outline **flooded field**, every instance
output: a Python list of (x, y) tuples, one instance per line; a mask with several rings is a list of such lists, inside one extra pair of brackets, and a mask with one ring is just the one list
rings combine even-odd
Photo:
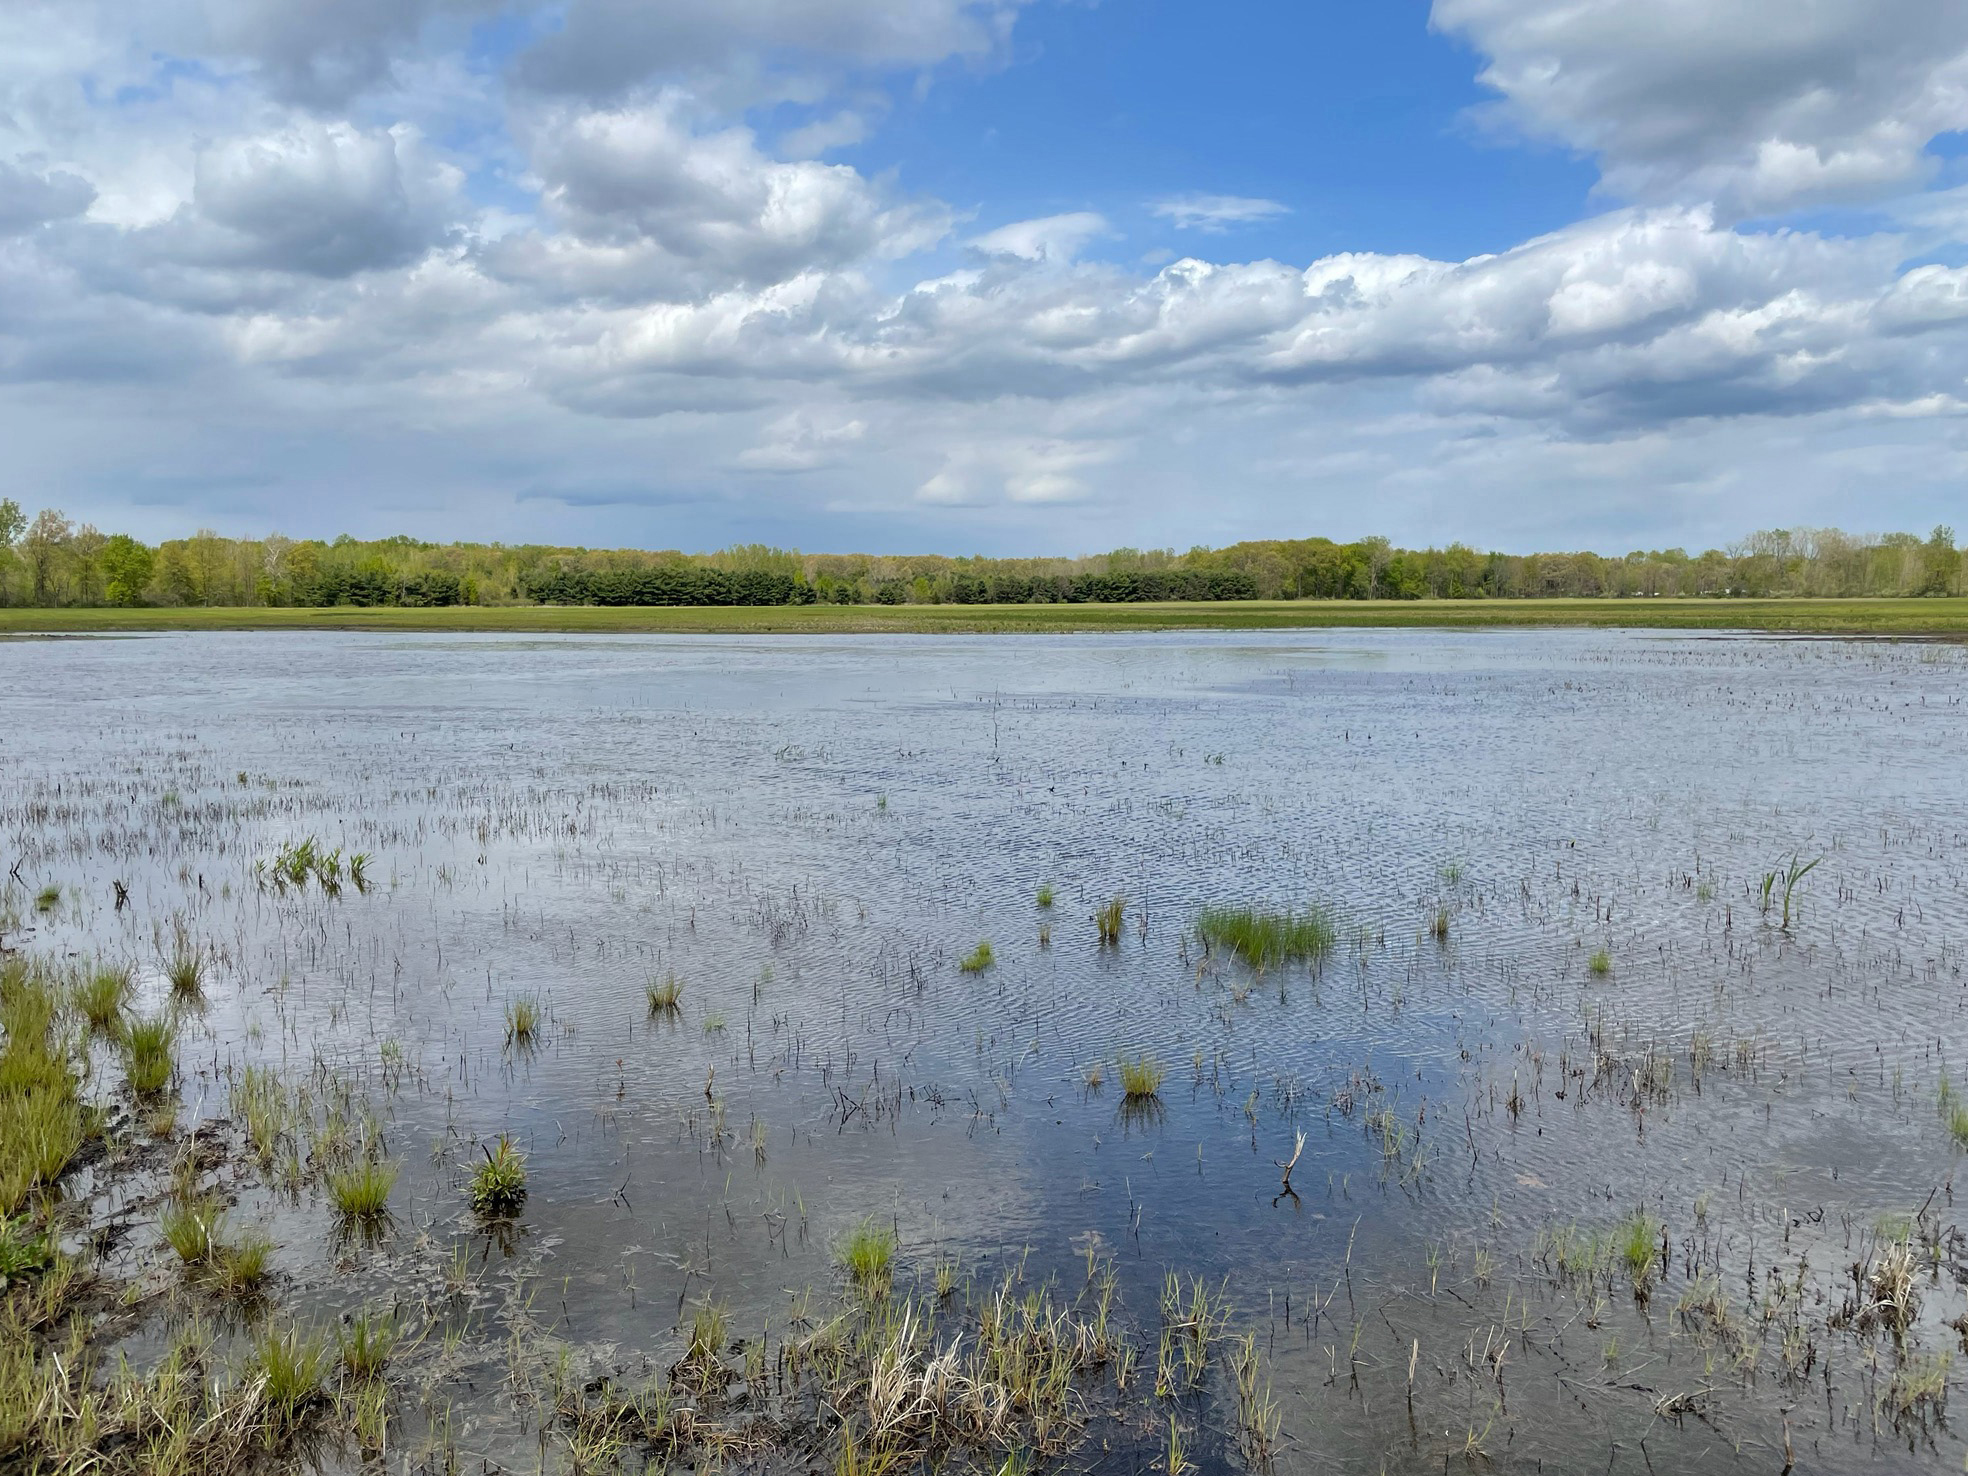
[(1946, 1415), (1968, 1365), (1968, 1209), (1954, 1189), (1968, 1126), (1968, 649), (1944, 645), (1597, 632), (1328, 631), (1012, 637), (532, 637), (221, 633), (0, 642), (0, 840), (9, 1050), (33, 1036), (80, 1071), (81, 1146), (9, 1190), (0, 1465), (159, 1471), (280, 1463), (411, 1472), (709, 1469), (992, 1472), (1961, 1470), (1968, 1448)]

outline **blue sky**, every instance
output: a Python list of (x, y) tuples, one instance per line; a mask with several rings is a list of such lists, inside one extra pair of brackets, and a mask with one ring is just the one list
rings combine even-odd
[(1759, 526), (1960, 526), (1968, 441), (1968, 7), (1932, 0), (1814, 0), (1772, 27), (1767, 0), (1393, 0), (1374, 5), (1048, 0), (747, 0), (651, 6), (639, 0), (151, 0), (27, 0), (0, 13), (0, 415), (19, 501), (154, 538), (198, 528), (713, 547), (731, 541), (1006, 554), (1318, 534), (1522, 548), (1721, 545)]

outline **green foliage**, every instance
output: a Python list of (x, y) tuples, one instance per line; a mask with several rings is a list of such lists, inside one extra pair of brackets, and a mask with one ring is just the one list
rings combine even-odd
[(524, 1203), (527, 1191), (525, 1159), (507, 1136), (501, 1135), (494, 1146), (484, 1149), (485, 1161), (477, 1166), (468, 1187), (468, 1202), (477, 1213), (490, 1217), (511, 1215)]
[(1944, 595), (1962, 590), (1962, 559), (1951, 528), (1861, 538), (1831, 530), (1758, 532), (1729, 551), (1552, 552), (1515, 555), (1466, 547), (1403, 549), (1383, 538), (1258, 540), (1185, 552), (1123, 548), (1082, 558), (953, 558), (935, 555), (808, 554), (751, 544), (693, 556), (679, 551), (432, 543), (402, 537), (368, 540), (229, 539), (207, 532), (149, 547), (125, 533), (102, 535), (47, 508), (30, 520), (5, 501), (14, 557), (0, 562), (0, 603), (40, 606), (386, 607), (423, 608), (519, 604), (794, 608), (819, 603), (870, 606), (1133, 604), (1175, 601), (1318, 600), (1500, 600), (1563, 597), (1838, 597)]
[(886, 1285), (890, 1277), (897, 1242), (894, 1230), (871, 1219), (856, 1226), (843, 1240), (837, 1250), (837, 1258), (856, 1284), (864, 1289), (871, 1289)]
[(673, 973), (668, 973), (661, 980), (651, 979), (645, 987), (650, 1014), (672, 1014), (678, 1010), (684, 987), (683, 982)]
[(1208, 948), (1230, 952), (1257, 970), (1291, 962), (1315, 962), (1331, 951), (1337, 932), (1328, 914), (1314, 908), (1301, 913), (1267, 911), (1249, 907), (1211, 907), (1201, 912), (1196, 930)]
[(365, 1161), (328, 1173), (327, 1185), (339, 1215), (346, 1220), (370, 1222), (380, 1219), (387, 1211), (389, 1197), (401, 1168), (393, 1162)]
[(113, 1036), (119, 1029), (132, 986), (130, 970), (120, 967), (103, 967), (96, 970), (84, 981), (77, 985), (74, 994), (75, 1006), (95, 1032)]
[(1117, 895), (1095, 912), (1095, 916), (1100, 942), (1104, 947), (1118, 944), (1125, 912), (1125, 898)]
[(994, 962), (994, 952), (989, 940), (982, 940), (976, 946), (958, 965), (960, 971), (968, 973), (980, 973), (990, 968)]
[(1125, 1095), (1129, 1100), (1142, 1101), (1158, 1096), (1160, 1086), (1165, 1076), (1165, 1068), (1153, 1058), (1143, 1054), (1130, 1061), (1123, 1056), (1118, 1062), (1118, 1070)]
[(169, 1083), (174, 1066), (176, 1025), (167, 1014), (146, 1020), (136, 1019), (127, 1022), (122, 1038), (126, 1078), (132, 1090), (140, 1096), (149, 1096), (162, 1091)]
[(1605, 977), (1612, 972), (1612, 959), (1609, 950), (1602, 948), (1590, 955), (1587, 966), (1590, 973), (1596, 977)]

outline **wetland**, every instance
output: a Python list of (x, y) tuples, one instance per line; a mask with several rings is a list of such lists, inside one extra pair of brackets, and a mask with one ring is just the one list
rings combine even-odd
[(1968, 1142), (1968, 650), (1956, 644), (1667, 631), (1336, 629), (994, 636), (214, 631), (0, 642), (0, 1148), (0, 1469), (44, 1472), (326, 1471), (1319, 1472), (1961, 1469), (1949, 1394), (1968, 1370), (1968, 1214), (1952, 1184)]

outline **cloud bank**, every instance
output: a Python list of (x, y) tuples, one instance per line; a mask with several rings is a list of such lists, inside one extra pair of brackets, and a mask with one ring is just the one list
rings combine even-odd
[[(878, 126), (882, 89), (949, 85), (978, 67), (1014, 65), (1018, 5), (967, 0), (745, 0), (710, 8), (580, 0), (556, 10), (455, 0), (296, 6), (269, 0), (25, 0), (0, 19), (0, 413), (27, 497), (151, 532), (209, 520), (311, 532), (354, 530), (666, 541), (751, 535), (838, 546), (870, 540), (1023, 547), (1379, 528), (1401, 537), (1639, 538), (1784, 520), (1921, 523), (1953, 498), (1968, 464), (1968, 204), (1933, 183), (1936, 140), (1968, 126), (1968, 10), (1934, 0), (1824, 0), (1775, 29), (1756, 0), (1436, 0), (1432, 25), (1475, 48), (1494, 97), (1474, 126), (1579, 152), (1601, 168), (1597, 214), (1469, 261), (1350, 251), (1296, 262), (1235, 257), (1236, 231), (1305, 213), (1269, 198), (1172, 192), (1139, 203), (1192, 253), (1147, 270), (1124, 229), (1091, 208), (1007, 222), (825, 158)], [(1834, 235), (1798, 211), (1864, 205), (1868, 226)], [(784, 101), (816, 119), (775, 139), (755, 120)]]

